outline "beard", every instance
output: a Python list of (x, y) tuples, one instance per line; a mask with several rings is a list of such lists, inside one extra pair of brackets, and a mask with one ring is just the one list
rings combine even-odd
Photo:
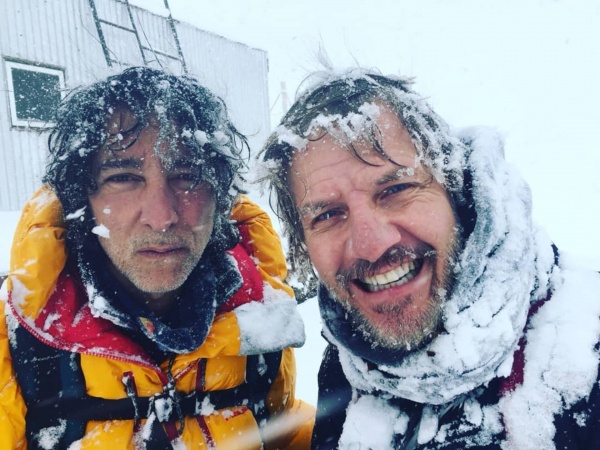
[[(443, 306), (452, 292), (455, 281), (454, 269), (462, 246), (461, 233), (456, 230), (449, 243), (444, 255), (439, 255), (430, 245), (422, 243), (414, 248), (392, 247), (374, 263), (362, 260), (357, 262), (353, 267), (338, 272), (335, 286), (325, 285), (333, 299), (345, 309), (347, 319), (351, 325), (371, 347), (398, 351), (409, 352), (421, 349), (431, 342), (443, 328)], [(356, 279), (363, 279), (365, 274), (377, 273), (378, 268), (397, 265), (407, 257), (417, 260), (428, 261), (435, 270), (433, 271), (429, 294), (426, 299), (417, 299), (411, 294), (400, 301), (375, 307), (374, 311), (385, 319), (376, 324), (372, 323), (361, 310), (352, 305), (350, 283), (358, 284)], [(417, 300), (424, 304), (420, 309), (412, 308)]]

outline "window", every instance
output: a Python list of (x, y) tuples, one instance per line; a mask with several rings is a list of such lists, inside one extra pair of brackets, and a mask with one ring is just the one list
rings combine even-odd
[(9, 61), (5, 61), (7, 76), (9, 101), (13, 126), (41, 127), (50, 126), (54, 111), (60, 102), (64, 85), (64, 76), (63, 71), (45, 67)]

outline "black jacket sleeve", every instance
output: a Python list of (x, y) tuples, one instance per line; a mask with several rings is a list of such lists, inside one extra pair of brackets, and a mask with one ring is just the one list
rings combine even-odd
[(600, 380), (597, 380), (588, 398), (583, 399), (564, 412), (555, 417), (555, 421), (556, 433), (555, 437), (556, 449), (565, 450), (582, 449), (600, 449)]
[(339, 354), (337, 348), (330, 344), (325, 350), (318, 376), (318, 384), (319, 388), (316, 419), (311, 448), (313, 450), (336, 450), (346, 416), (346, 409), (352, 397), (352, 390), (343, 372), (339, 359)]

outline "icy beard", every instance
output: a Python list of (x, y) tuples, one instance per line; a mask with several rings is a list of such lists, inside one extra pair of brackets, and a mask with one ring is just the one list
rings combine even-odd
[(359, 310), (353, 307), (349, 299), (351, 295), (349, 284), (368, 273), (377, 273), (377, 268), (397, 265), (408, 257), (414, 260), (428, 260), (433, 267), (437, 267), (439, 256), (432, 247), (424, 243), (414, 248), (392, 247), (378, 260), (373, 263), (361, 260), (352, 267), (338, 272), (335, 286), (326, 285), (332, 299), (343, 307), (353, 328), (361, 333), (364, 341), (374, 347), (397, 351), (410, 352), (422, 349), (438, 334), (442, 327), (442, 306), (452, 291), (455, 281), (454, 268), (462, 246), (461, 232), (457, 228), (451, 238), (440, 273), (435, 269), (432, 279), (430, 294), (426, 300), (426, 304), (419, 314), (410, 316), (406, 315), (406, 305), (415, 302), (411, 295), (402, 303), (379, 307), (375, 312), (386, 315), (387, 319), (384, 324), (375, 325)]

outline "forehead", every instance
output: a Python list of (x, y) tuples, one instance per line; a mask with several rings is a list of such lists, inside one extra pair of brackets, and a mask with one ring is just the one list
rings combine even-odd
[(160, 128), (155, 124), (151, 123), (144, 126), (127, 131), (109, 133), (109, 137), (106, 142), (95, 155), (94, 162), (96, 169), (100, 169), (104, 167), (117, 167), (116, 162), (125, 160), (138, 161), (137, 165), (141, 167), (144, 162), (148, 162), (154, 159), (159, 159), (162, 166), (168, 170), (180, 166), (194, 164), (192, 151), (170, 132), (163, 136)]
[[(381, 170), (387, 171), (394, 167), (420, 168), (420, 161), (410, 135), (394, 111), (386, 105), (379, 104), (379, 114), (375, 119), (372, 131), (366, 130), (356, 134), (352, 140), (340, 137), (336, 132), (334, 136), (321, 128), (315, 132), (304, 149), (295, 151), (292, 158), (290, 175), (292, 184), (297, 177), (315, 178), (317, 172), (329, 175), (334, 175), (334, 171), (337, 179), (350, 178), (352, 169), (359, 172), (377, 172)], [(393, 162), (387, 160), (385, 156), (378, 154), (374, 147), (373, 138), (381, 149)]]

